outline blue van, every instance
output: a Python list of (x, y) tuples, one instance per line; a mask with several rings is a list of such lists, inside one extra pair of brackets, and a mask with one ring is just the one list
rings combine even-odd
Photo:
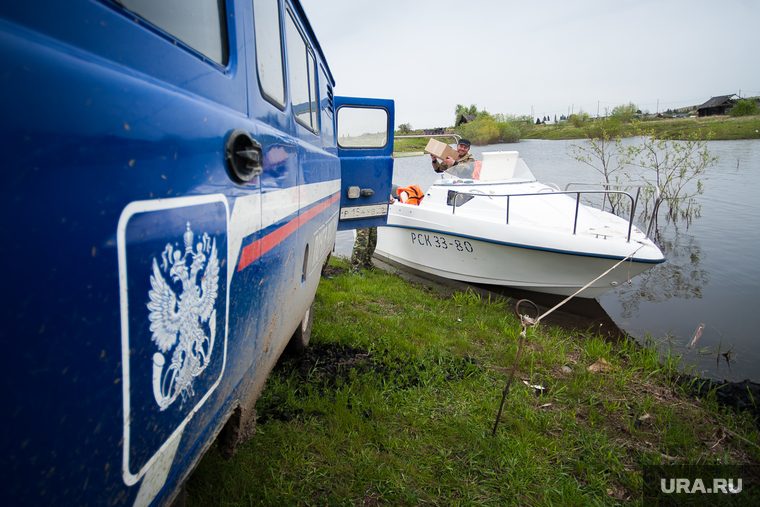
[(391, 185), (394, 109), (392, 100), (335, 97), (335, 82), (299, 0), (27, 0), (0, 4), (0, 99), (3, 103), (0, 136), (3, 173), (0, 257), (5, 274), (0, 372), (4, 394), (0, 454), (5, 502), (9, 505), (167, 505), (182, 497), (183, 485), (208, 447), (218, 438), (220, 449), (227, 457), (254, 432), (256, 402), (275, 363), (287, 347), (298, 351), (308, 344), (321, 268), (333, 247), (337, 230), (384, 225)]

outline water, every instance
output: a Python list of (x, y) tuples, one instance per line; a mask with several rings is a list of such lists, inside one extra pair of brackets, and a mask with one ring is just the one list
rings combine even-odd
[[(662, 351), (671, 345), (676, 353), (684, 355), (683, 364), (695, 365), (695, 372), (718, 379), (760, 381), (760, 351), (758, 347), (758, 327), (752, 318), (760, 302), (760, 264), (755, 261), (760, 245), (760, 142), (751, 140), (739, 141), (709, 141), (708, 146), (711, 155), (720, 157), (719, 164), (708, 169), (705, 179), (705, 193), (697, 198), (702, 206), (701, 216), (695, 219), (689, 227), (669, 225), (661, 229), (660, 245), (667, 257), (667, 262), (598, 298), (598, 302), (620, 328), (643, 342), (647, 336), (662, 344)], [(524, 140), (519, 143), (473, 147), (472, 152), (479, 160), (483, 151), (518, 150), (539, 181), (556, 183), (562, 188), (569, 182), (600, 181), (601, 174), (570, 157), (574, 145), (583, 145), (585, 141)], [(400, 186), (418, 184), (424, 191), (437, 177), (427, 156), (395, 159), (394, 183)], [(336, 253), (349, 256), (353, 239), (350, 233), (340, 233)], [(705, 324), (694, 350), (686, 348), (701, 324)], [(729, 350), (732, 363), (728, 363), (722, 354)]]

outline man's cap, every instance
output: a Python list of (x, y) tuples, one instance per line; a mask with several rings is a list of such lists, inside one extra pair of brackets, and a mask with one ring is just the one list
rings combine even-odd
[(464, 145), (468, 147), (472, 146), (471, 145), (470, 141), (466, 139), (463, 138), (459, 140), (458, 145)]

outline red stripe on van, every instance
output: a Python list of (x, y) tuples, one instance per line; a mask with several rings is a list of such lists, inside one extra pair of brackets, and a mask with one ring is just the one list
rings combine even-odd
[(340, 194), (335, 194), (334, 196), (305, 212), (271, 233), (243, 248), (241, 254), (240, 260), (237, 271), (241, 271), (260, 257), (275, 247), (300, 227), (339, 199)]

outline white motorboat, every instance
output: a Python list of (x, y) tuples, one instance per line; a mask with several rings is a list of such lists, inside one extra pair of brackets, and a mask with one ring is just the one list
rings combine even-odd
[[(461, 172), (458, 176), (447, 174), (430, 187), (419, 205), (397, 202), (389, 207), (387, 226), (379, 228), (375, 255), (382, 260), (441, 277), (471, 283), (489, 284), (560, 295), (572, 295), (614, 266), (621, 263), (581, 292), (577, 297), (594, 298), (665, 261), (664, 255), (647, 234), (632, 224), (638, 197), (625, 192), (593, 189), (561, 191), (556, 185), (539, 183), (516, 152), (484, 152), (478, 180)], [(599, 201), (608, 193), (630, 198), (630, 213), (628, 220), (581, 202), (594, 194)]]

